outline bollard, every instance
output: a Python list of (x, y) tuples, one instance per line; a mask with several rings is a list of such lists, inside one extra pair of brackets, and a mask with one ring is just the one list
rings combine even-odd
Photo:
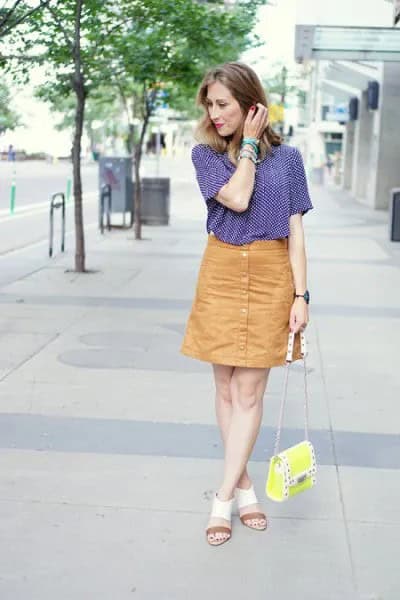
[(103, 184), (101, 188), (100, 207), (100, 223), (99, 223), (101, 234), (104, 234), (104, 219), (105, 199), (108, 199), (107, 206), (106, 216), (107, 220), (107, 229), (111, 230), (110, 216), (111, 212), (112, 202), (112, 193), (110, 184)]
[(67, 182), (66, 191), (66, 201), (67, 203), (70, 201), (71, 195), (71, 189), (72, 183), (71, 178), (68, 178)]
[[(49, 247), (49, 257), (52, 257), (53, 253), (53, 246), (54, 224), (54, 209), (62, 208), (61, 215), (62, 222), (61, 225), (61, 252), (64, 252), (65, 248), (65, 193), (59, 192), (52, 195), (51, 199), (50, 208), (50, 224)], [(57, 197), (61, 197), (61, 199), (58, 203), (56, 200)]]
[(11, 185), (10, 194), (10, 214), (13, 214), (15, 210), (16, 190), (16, 171), (14, 167), (13, 172), (12, 181)]

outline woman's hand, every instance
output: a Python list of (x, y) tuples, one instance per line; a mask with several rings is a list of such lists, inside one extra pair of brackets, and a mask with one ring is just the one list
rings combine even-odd
[(307, 325), (309, 320), (308, 313), (308, 306), (303, 298), (295, 298), (295, 299), (291, 308), (290, 315), (289, 323), (290, 331), (295, 333), (296, 335), (298, 331), (305, 329)]
[(243, 137), (253, 137), (259, 139), (264, 132), (268, 124), (268, 108), (260, 103), (257, 103), (257, 113), (254, 107), (249, 108), (248, 114), (245, 120), (244, 124)]

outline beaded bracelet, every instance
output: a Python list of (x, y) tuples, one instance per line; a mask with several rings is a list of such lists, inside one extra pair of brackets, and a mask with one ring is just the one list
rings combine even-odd
[(252, 153), (257, 159), (258, 155), (258, 152), (251, 146), (241, 146), (240, 151), (240, 152), (244, 152), (243, 151)]
[(250, 138), (245, 138), (241, 143), (241, 148), (243, 148), (246, 146), (250, 146), (258, 156), (259, 150), (259, 148), (257, 144)]
[(240, 149), (248, 149), (252, 151), (254, 151), (254, 153), (258, 155), (259, 151), (258, 147), (254, 145), (256, 144), (253, 143), (247, 142), (244, 144), (242, 143), (240, 147)]
[(253, 148), (249, 148), (243, 147), (242, 149), (241, 147), (239, 154), (244, 153), (250, 153), (254, 158), (258, 158), (258, 155)]
[(243, 158), (247, 158), (251, 160), (255, 165), (259, 162), (256, 157), (253, 153), (249, 151), (244, 150), (240, 152), (239, 157), (239, 161)]

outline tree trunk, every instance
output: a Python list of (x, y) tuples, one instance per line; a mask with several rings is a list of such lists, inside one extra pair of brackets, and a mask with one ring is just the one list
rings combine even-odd
[(143, 123), (139, 141), (135, 146), (135, 156), (134, 154), (135, 162), (135, 197), (134, 201), (135, 211), (135, 239), (141, 240), (141, 214), (142, 192), (142, 188), (140, 174), (140, 167), (142, 155), (143, 143), (149, 120), (150, 115), (146, 113)]
[(135, 191), (134, 204), (135, 226), (134, 230), (135, 232), (135, 240), (141, 240), (141, 208), (142, 194), (140, 172), (141, 150), (138, 144), (135, 148), (134, 162), (135, 180)]
[(128, 125), (128, 131), (126, 145), (127, 150), (128, 154), (133, 156), (134, 152), (134, 146), (135, 148), (134, 141), (134, 124), (133, 124), (129, 122)]
[(81, 20), (83, 0), (76, 0), (75, 26), (73, 52), (74, 63), (73, 88), (76, 96), (75, 127), (73, 145), (73, 177), (74, 199), (75, 235), (76, 246), (75, 249), (75, 270), (78, 272), (85, 272), (85, 246), (83, 216), (82, 200), (81, 159), (81, 144), (83, 129), (84, 114), (86, 94), (83, 75), (81, 65)]
[(73, 178), (74, 200), (75, 234), (75, 270), (78, 272), (85, 272), (85, 245), (82, 198), (81, 160), (81, 143), (83, 127), (85, 102), (85, 93), (83, 81), (75, 87), (76, 100), (75, 123), (75, 127), (73, 143)]

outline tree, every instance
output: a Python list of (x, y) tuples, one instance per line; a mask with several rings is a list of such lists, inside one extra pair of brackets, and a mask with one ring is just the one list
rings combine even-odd
[(72, 148), (75, 233), (75, 271), (86, 272), (86, 259), (82, 202), (81, 147), (86, 101), (90, 94), (102, 85), (105, 73), (109, 71), (110, 66), (108, 48), (113, 35), (122, 24), (118, 6), (102, 0), (53, 0), (45, 9), (32, 15), (30, 22), (30, 30), (29, 47), (43, 48), (43, 52), (38, 59), (46, 65), (47, 81), (40, 93), (54, 104), (61, 99), (74, 98), (74, 130)]
[(5, 83), (0, 82), (0, 134), (1, 134), (8, 130), (12, 130), (16, 128), (20, 123), (20, 117), (12, 107), (12, 102), (10, 93)]
[[(40, 93), (53, 103), (74, 96), (74, 133), (72, 149), (75, 225), (75, 269), (79, 272), (86, 271), (82, 200), (81, 163), (81, 142), (87, 99), (106, 82), (111, 81), (120, 94), (132, 104), (132, 114), (140, 114), (142, 126), (134, 141), (135, 172), (137, 179), (135, 204), (138, 216), (134, 234), (140, 240), (140, 166), (143, 142), (149, 120), (158, 106), (160, 85), (167, 94), (179, 89), (185, 93), (199, 81), (206, 67), (223, 60), (236, 59), (241, 51), (256, 41), (249, 36), (258, 7), (264, 0), (238, 1), (233, 9), (226, 11), (223, 5), (202, 5), (192, 0), (118, 0), (114, 3), (103, 0), (43, 0), (39, 3), (42, 8), (31, 13), (23, 36), (14, 37), (14, 54), (27, 76), (26, 60), (34, 60), (46, 66), (47, 83)], [(129, 137), (133, 138), (133, 122)]]
[[(159, 105), (167, 99), (170, 107), (184, 96), (192, 105), (195, 90), (207, 68), (214, 64), (236, 59), (242, 51), (258, 41), (249, 36), (255, 20), (257, 6), (264, 2), (238, 2), (234, 9), (227, 11), (221, 5), (207, 6), (188, 0), (146, 0), (143, 20), (129, 18), (132, 8), (132, 0), (121, 0), (120, 5), (121, 12), (129, 23), (124, 35), (115, 39), (112, 80), (122, 99), (126, 111), (134, 155), (135, 177), (135, 239), (141, 239), (141, 203), (142, 199), (140, 169), (144, 139), (150, 119)], [(132, 123), (138, 118), (142, 124), (137, 133)]]
[(11, 2), (5, 0), (0, 7), (0, 39), (5, 37), (26, 21), (36, 12), (49, 4), (50, 0), (40, 0), (35, 4), (33, 6), (21, 0), (15, 0)]
[[(104, 136), (115, 136), (117, 132), (121, 129), (120, 121), (121, 107), (120, 103), (115, 97), (115, 91), (113, 92), (106, 84), (93, 91), (87, 98), (85, 104), (84, 124), (84, 129), (89, 139), (91, 152), (95, 151), (96, 145), (102, 141)], [(62, 96), (55, 96), (51, 88), (45, 85), (37, 87), (36, 94), (38, 98), (47, 102), (51, 105), (53, 111), (60, 113), (62, 116), (59, 122), (56, 126), (57, 130), (73, 129), (75, 120), (75, 111), (76, 103), (73, 93), (66, 97)], [(101, 129), (98, 128), (98, 123), (102, 123)]]

